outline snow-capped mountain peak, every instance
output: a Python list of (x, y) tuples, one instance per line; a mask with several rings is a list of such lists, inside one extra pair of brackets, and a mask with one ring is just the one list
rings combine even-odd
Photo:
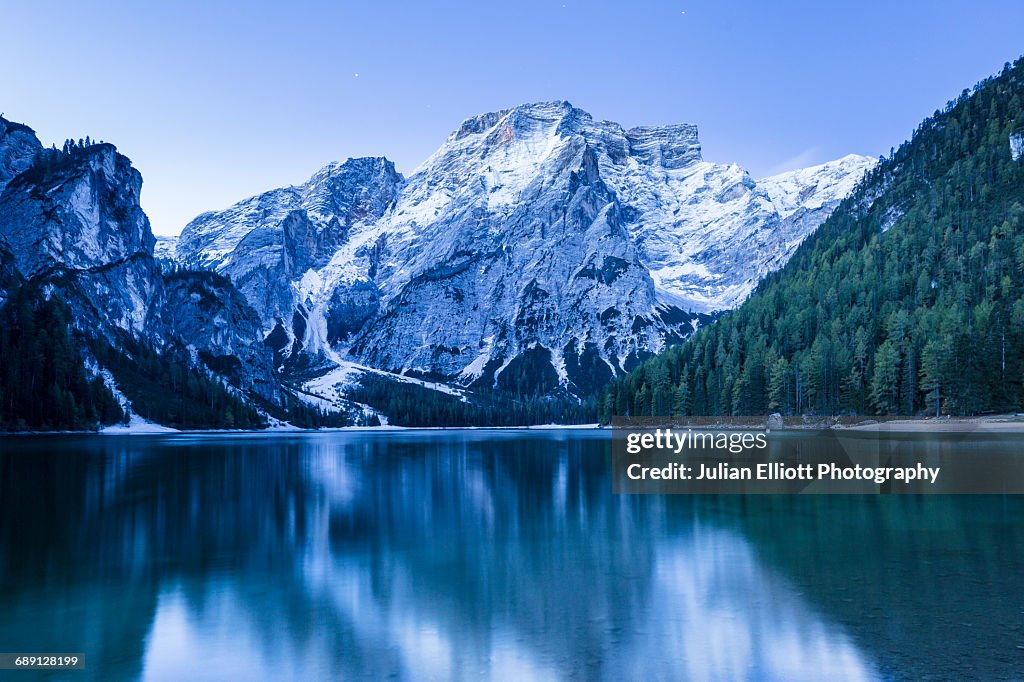
[(318, 362), (356, 362), (379, 369), (522, 392), (567, 390), (581, 395), (668, 343), (689, 334), (705, 315), (737, 305), (767, 273), (781, 266), (874, 162), (856, 156), (755, 182), (740, 166), (704, 161), (696, 126), (686, 124), (627, 128), (601, 120), (563, 100), (530, 104), (468, 118), (406, 179), (386, 159), (355, 159), (326, 166), (303, 185), (275, 190), (247, 199), (226, 210), (202, 214), (186, 227), (175, 249), (179, 260), (229, 275), (261, 315), (269, 341), (282, 359), (319, 358)]

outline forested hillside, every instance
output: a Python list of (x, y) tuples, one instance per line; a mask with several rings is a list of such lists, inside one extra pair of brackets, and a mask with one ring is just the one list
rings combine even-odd
[(228, 390), (222, 382), (190, 366), (184, 357), (169, 351), (160, 354), (140, 342), (126, 337), (119, 351), (98, 338), (87, 338), (72, 326), (73, 313), (57, 295), (47, 299), (35, 286), (14, 284), (7, 299), (0, 308), (0, 426), (0, 431), (46, 430), (92, 430), (124, 420), (122, 408), (100, 376), (87, 371), (81, 347), (88, 346), (104, 368), (109, 369), (124, 394), (131, 400), (133, 411), (146, 418), (179, 428), (262, 428), (266, 425), (259, 411)]
[(972, 414), (1023, 409), (1024, 392), (1024, 156), (1024, 60), (1019, 60), (923, 121), (910, 140), (883, 160), (805, 243), (783, 269), (765, 279), (741, 307), (608, 386), (602, 398), (602, 416), (690, 414)]
[(131, 402), (132, 410), (144, 418), (166, 426), (188, 429), (240, 428), (245, 429), (260, 429), (266, 426), (265, 420), (258, 410), (237, 394), (228, 389), (222, 380), (201, 370), (190, 363), (185, 349), (167, 349), (161, 354), (138, 340), (124, 337), (117, 350), (101, 340), (93, 340), (91, 344), (98, 361), (111, 372), (121, 390)]
[(69, 323), (71, 315), (66, 304), (56, 297), (47, 300), (29, 287), (15, 283), (0, 313), (0, 431), (41, 430), (93, 430), (99, 425), (116, 423), (124, 417), (121, 407), (99, 377), (91, 377), (86, 371)]

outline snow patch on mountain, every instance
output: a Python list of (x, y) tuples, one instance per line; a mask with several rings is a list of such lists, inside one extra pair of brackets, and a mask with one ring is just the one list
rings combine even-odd
[(143, 418), (137, 414), (131, 413), (128, 424), (118, 424), (109, 426), (102, 428), (99, 432), (106, 435), (141, 435), (175, 433), (179, 433), (179, 430), (161, 425)]
[(336, 367), (302, 384), (302, 392), (330, 400), (336, 405), (344, 401), (348, 389), (358, 384), (360, 378), (368, 374), (420, 387), (459, 398), (463, 402), (469, 402), (470, 395), (465, 391), (444, 383), (434, 382), (384, 371), (345, 360), (339, 360)]

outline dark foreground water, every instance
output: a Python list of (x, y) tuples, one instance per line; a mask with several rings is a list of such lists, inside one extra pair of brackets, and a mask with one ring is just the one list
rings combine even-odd
[[(48, 679), (270, 680), (495, 678), (500, 679), (1024, 679), (1024, 498), (1008, 496), (674, 497), (612, 495), (607, 432), (408, 431), (298, 435), (8, 438), (0, 441), (0, 652), (85, 652), (88, 670), (49, 675)], [(32, 680), (33, 672), (0, 673), (0, 679)]]

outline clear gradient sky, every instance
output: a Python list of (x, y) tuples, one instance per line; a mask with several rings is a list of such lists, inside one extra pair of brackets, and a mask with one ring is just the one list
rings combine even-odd
[(0, 111), (35, 128), (45, 145), (87, 135), (115, 143), (144, 174), (143, 204), (158, 234), (176, 234), (193, 216), (274, 187), (302, 182), (324, 163), (353, 156), (385, 155), (407, 175), (468, 116), (531, 101), (567, 99), (598, 117), (631, 125), (689, 122), (698, 124), (706, 160), (740, 163), (756, 177), (832, 159), (851, 152), (879, 155), (902, 142), (922, 119), (964, 89), (1024, 53), (1022, 0), (817, 2), (714, 0), (588, 2), (581, 0), (482, 2), (383, 2), (311, 1), (230, 3), (219, 0), (58, 2), (13, 0), (2, 8)]

